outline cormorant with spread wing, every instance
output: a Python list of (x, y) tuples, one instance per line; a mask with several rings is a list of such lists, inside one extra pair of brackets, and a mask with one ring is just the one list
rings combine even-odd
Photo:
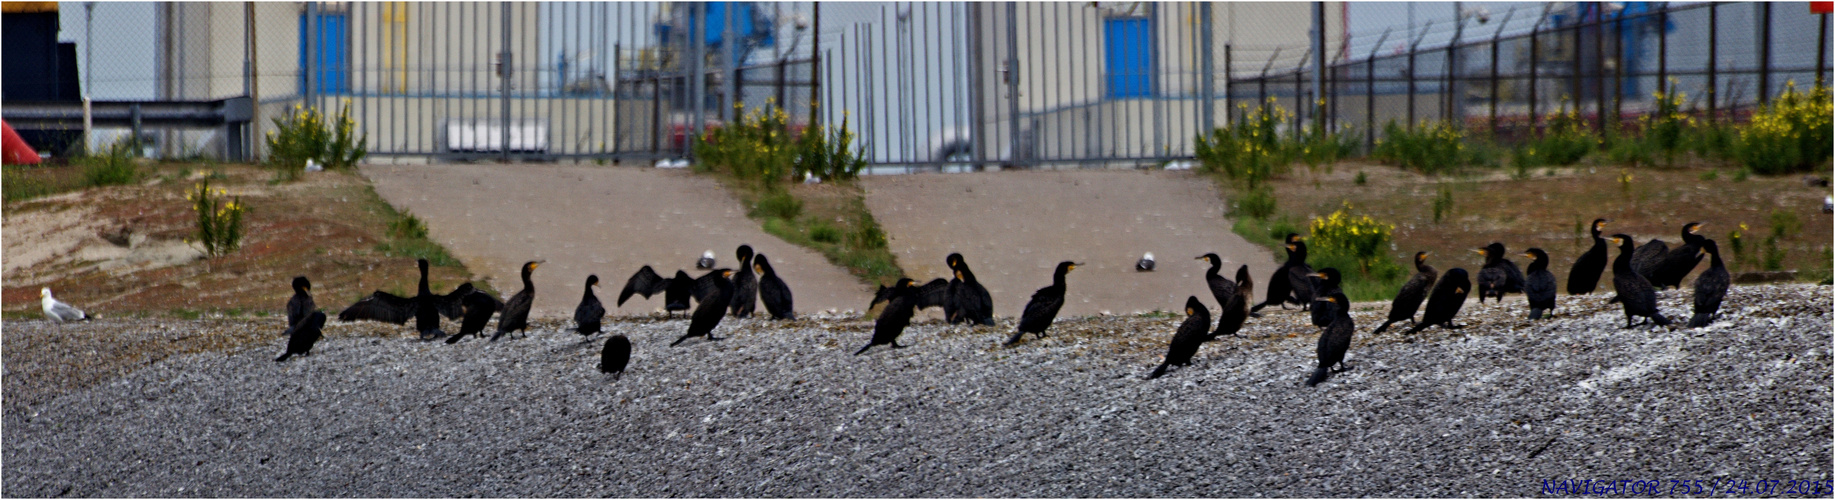
[(425, 259), (417, 259), (420, 275), (416, 295), (408, 299), (378, 290), (341, 311), (337, 319), (341, 321), (372, 320), (404, 325), (410, 318), (416, 321), (416, 329), (423, 341), (447, 336), (440, 328), (440, 315), (450, 319), (458, 319), (462, 313), (460, 299), (472, 290), (470, 283), (463, 284), (450, 295), (436, 295), (431, 292), (428, 281), (429, 262)]

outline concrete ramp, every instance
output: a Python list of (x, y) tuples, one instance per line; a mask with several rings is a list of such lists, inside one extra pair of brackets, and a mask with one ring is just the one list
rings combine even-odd
[[(1155, 310), (1178, 311), (1181, 315), (1186, 296), (1195, 295), (1215, 311), (1218, 307), (1203, 280), (1205, 264), (1194, 257), (1215, 251), (1227, 261), (1223, 273), (1232, 278), (1238, 264), (1249, 264), (1259, 294), (1278, 263), (1268, 251), (1232, 233), (1222, 198), (1209, 181), (1185, 171), (1069, 171), (877, 176), (865, 179), (866, 204), (890, 235), (890, 247), (911, 277), (923, 281), (948, 275), (944, 257), (960, 251), (994, 299), (996, 316), (1017, 317), (1035, 290), (1050, 284), (1054, 266), (1063, 259), (1086, 263), (1067, 277), (1068, 295), (1061, 315), (1125, 314)], [(1158, 271), (1137, 273), (1133, 266), (1145, 251), (1156, 254)]]
[(534, 274), (536, 313), (570, 315), (580, 299), (587, 274), (598, 274), (603, 284), (596, 293), (612, 315), (642, 315), (661, 309), (661, 295), (648, 300), (636, 296), (621, 308), (613, 305), (627, 278), (645, 264), (667, 277), (679, 268), (700, 276), (694, 265), (704, 250), (714, 250), (720, 267), (737, 267), (734, 249), (744, 243), (767, 255), (793, 292), (797, 312), (865, 307), (873, 291), (819, 254), (784, 242), (762, 231), (757, 223), (745, 217), (745, 209), (716, 182), (681, 171), (614, 167), (514, 164), (442, 164), (438, 165), (369, 165), (361, 168), (381, 196), (396, 207), (409, 210), (426, 222), (431, 236), (507, 296), (521, 289), (518, 267), (527, 260), (547, 260)]

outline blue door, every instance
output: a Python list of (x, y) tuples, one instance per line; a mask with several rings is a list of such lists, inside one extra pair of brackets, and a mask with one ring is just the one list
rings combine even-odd
[(349, 92), (348, 65), (347, 13), (319, 13), (316, 25), (317, 33), (309, 39), (315, 47), (308, 46), (309, 22), (306, 14), (300, 15), (300, 48), (299, 61), (301, 69), (299, 87), (303, 92), (307, 87), (308, 69), (312, 72), (314, 91), (318, 93), (344, 94)]
[(1151, 46), (1152, 40), (1150, 19), (1143, 17), (1129, 18), (1110, 18), (1104, 20), (1104, 31), (1106, 55), (1107, 97), (1114, 98), (1144, 97), (1153, 95), (1152, 88), (1153, 66)]

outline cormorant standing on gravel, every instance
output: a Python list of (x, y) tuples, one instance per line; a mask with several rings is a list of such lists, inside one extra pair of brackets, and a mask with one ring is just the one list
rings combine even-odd
[(1214, 253), (1207, 253), (1194, 259), (1207, 261), (1208, 267), (1204, 275), (1207, 287), (1219, 305), (1226, 311), (1229, 303), (1237, 297), (1239, 293), (1236, 283), (1228, 278), (1223, 277), (1220, 273), (1224, 259)]
[[(669, 345), (674, 346), (692, 337), (705, 336), (710, 342), (724, 339), (713, 336), (712, 332), (726, 314), (731, 298), (734, 293), (734, 286), (729, 278), (734, 273), (729, 269), (719, 269), (709, 273), (716, 288), (703, 299), (691, 315), (691, 322), (686, 333)], [(768, 298), (766, 304), (768, 309), (770, 305)], [(762, 261), (761, 256), (757, 256), (758, 261)], [(761, 281), (761, 292), (764, 287)]]
[(1405, 320), (1415, 325), (1414, 316), (1427, 296), (1429, 290), (1438, 278), (1438, 271), (1433, 266), (1426, 264), (1426, 259), (1431, 253), (1422, 251), (1415, 254), (1414, 263), (1417, 271), (1400, 289), (1392, 302), (1392, 307), (1385, 322), (1371, 333), (1379, 334), (1395, 323)]
[(1617, 295), (1615, 300), (1623, 306), (1627, 319), (1626, 329), (1637, 325), (1632, 323), (1632, 317), (1647, 317), (1649, 322), (1653, 322), (1659, 326), (1666, 326), (1672, 323), (1659, 312), (1654, 288), (1645, 277), (1635, 272), (1632, 262), (1638, 249), (1634, 248), (1631, 237), (1623, 234), (1615, 234), (1612, 238), (1613, 242), (1618, 244), (1621, 252), (1613, 264), (1614, 277), (1613, 282)]
[(740, 264), (732, 278), (735, 286), (735, 295), (729, 307), (730, 313), (736, 318), (749, 318), (755, 311), (757, 298), (759, 294), (759, 282), (753, 270), (753, 264), (754, 250), (748, 245), (740, 245), (735, 252)]
[(577, 325), (575, 331), (584, 336), (589, 336), (600, 332), (603, 318), (607, 312), (593, 290), (599, 283), (599, 279), (594, 273), (587, 278), (582, 299), (575, 312), (574, 319)]
[(285, 333), (288, 338), (288, 344), (285, 352), (273, 361), (279, 362), (285, 361), (296, 354), (308, 357), (313, 346), (322, 336), (322, 330), (327, 318), (323, 312), (314, 310), (300, 322), (296, 323), (288, 328)]
[(503, 308), (503, 303), (492, 295), (480, 290), (474, 290), (462, 297), (461, 301), (464, 311), (459, 333), (446, 339), (447, 344), (455, 344), (467, 336), (480, 335), (486, 328), (491, 318), (495, 313)]
[(1481, 305), (1487, 296), (1494, 297), (1500, 302), (1506, 293), (1521, 293), (1524, 280), (1523, 273), (1515, 263), (1505, 258), (1506, 250), (1502, 242), (1494, 242), (1489, 245), (1473, 250), (1484, 256), (1485, 262), (1478, 275), (1478, 287)]
[(1462, 307), (1471, 288), (1471, 284), (1468, 272), (1461, 268), (1451, 268), (1435, 285), (1422, 314), (1422, 320), (1409, 329), (1406, 334), (1413, 334), (1433, 325), (1440, 325), (1448, 329), (1464, 328), (1454, 323), (1454, 318)]
[(428, 277), (429, 262), (425, 259), (418, 259), (417, 263), (420, 273), (416, 296), (409, 298), (404, 298), (378, 290), (341, 311), (338, 317), (339, 321), (374, 320), (404, 325), (410, 318), (416, 321), (416, 329), (423, 341), (443, 337), (447, 334), (439, 330), (440, 316), (457, 320), (462, 311), (459, 300), (471, 290), (463, 284), (459, 290), (444, 296), (433, 294), (429, 288)]
[(620, 379), (627, 366), (630, 356), (632, 347), (627, 337), (623, 335), (614, 335), (608, 338), (602, 349), (600, 362), (597, 368), (603, 373), (612, 374), (614, 380)]
[(291, 285), (295, 293), (289, 300), (286, 305), (287, 319), (289, 327), (293, 326), (317, 309), (314, 301), (310, 294), (311, 282), (304, 276), (297, 276), (292, 279)]
[(946, 300), (951, 304), (945, 305), (946, 319), (952, 324), (963, 322), (992, 326), (994, 322), (991, 296), (984, 286), (980, 284), (960, 253), (953, 253), (946, 257), (946, 263), (955, 276), (950, 281)]
[(1686, 277), (1700, 262), (1703, 256), (1700, 250), (1707, 238), (1697, 234), (1703, 222), (1691, 222), (1682, 227), (1681, 234), (1684, 243), (1667, 252), (1648, 278), (1656, 289), (1671, 288), (1679, 288)]
[[(1312, 272), (1309, 266), (1305, 265), (1306, 251), (1302, 238), (1298, 234), (1290, 233), (1285, 238), (1285, 247), (1288, 253), (1288, 259), (1273, 272), (1269, 281), (1266, 299), (1261, 303), (1254, 305), (1251, 309), (1252, 313), (1271, 305), (1277, 305), (1285, 309), (1287, 303), (1310, 304), (1312, 297), (1309, 290), (1304, 302), (1301, 302), (1294, 287), (1295, 283), (1291, 276), (1296, 272), (1303, 276)], [(1301, 284), (1310, 284), (1309, 280)]]
[(1228, 303), (1224, 304), (1220, 312), (1216, 330), (1211, 333), (1209, 339), (1215, 339), (1224, 335), (1236, 336), (1243, 326), (1250, 313), (1248, 301), (1253, 298), (1253, 284), (1247, 265), (1240, 265), (1237, 271), (1235, 284), (1236, 292)]
[(617, 305), (621, 306), (634, 294), (649, 298), (657, 293), (663, 293), (665, 301), (664, 309), (668, 316), (677, 311), (685, 311), (690, 308), (691, 300), (701, 300), (715, 288), (713, 273), (708, 273), (699, 278), (692, 278), (684, 271), (678, 270), (672, 278), (664, 278), (654, 272), (653, 268), (646, 265), (634, 273), (620, 293)]
[(508, 333), (520, 330), (525, 338), (527, 334), (528, 320), (535, 292), (531, 278), (533, 272), (539, 265), (539, 261), (529, 261), (522, 266), (520, 275), (524, 288), (506, 301), (499, 318), (496, 333), (490, 338), (493, 342)]
[(1189, 296), (1185, 309), (1188, 316), (1180, 326), (1171, 340), (1164, 360), (1147, 378), (1153, 379), (1164, 375), (1169, 366), (1187, 366), (1200, 347), (1209, 337), (1207, 331), (1210, 326), (1210, 315), (1206, 306), (1194, 296)]
[(1669, 252), (1667, 243), (1659, 239), (1652, 239), (1641, 246), (1637, 246), (1634, 251), (1630, 262), (1632, 270), (1647, 280), (1651, 280)]
[(897, 339), (908, 325), (916, 310), (920, 295), (920, 288), (912, 286), (913, 281), (908, 278), (902, 278), (890, 288), (886, 306), (876, 319), (872, 337), (868, 344), (856, 351), (854, 355), (859, 355), (876, 345), (889, 345), (893, 348), (907, 347), (897, 343)]
[(1591, 235), (1594, 242), (1593, 246), (1576, 260), (1571, 269), (1566, 288), (1569, 295), (1581, 295), (1593, 293), (1609, 262), (1607, 243), (1601, 235), (1610, 219), (1599, 218), (1592, 222)]
[(1695, 281), (1694, 302), (1694, 314), (1687, 326), (1692, 328), (1707, 326), (1718, 312), (1729, 286), (1730, 276), (1718, 252), (1717, 242), (1705, 239), (1700, 246), (1700, 251), (1710, 256), (1710, 267), (1699, 275)]
[(794, 320), (793, 297), (790, 289), (775, 271), (764, 254), (757, 254), (753, 259), (753, 264), (759, 274), (757, 285), (760, 298), (766, 309), (773, 319), (786, 320)]
[[(1328, 267), (1320, 270), (1311, 276), (1320, 279), (1315, 301), (1311, 305), (1311, 319), (1313, 324), (1318, 327), (1327, 327), (1335, 320), (1336, 312), (1331, 309), (1339, 307), (1339, 304), (1324, 299), (1333, 293), (1341, 293), (1341, 275), (1337, 269)], [(1349, 301), (1342, 302), (1348, 307)]]
[(1530, 312), (1529, 319), (1534, 320), (1541, 319), (1546, 312), (1552, 317), (1552, 311), (1556, 306), (1556, 277), (1547, 270), (1549, 259), (1548, 255), (1542, 250), (1538, 248), (1530, 248), (1523, 255), (1533, 260), (1528, 266), (1524, 287), (1524, 292), (1529, 304)]
[(1327, 380), (1331, 373), (1343, 372), (1351, 369), (1343, 361), (1350, 345), (1355, 328), (1355, 324), (1349, 313), (1350, 301), (1340, 292), (1335, 292), (1325, 299), (1333, 306), (1329, 308), (1334, 311), (1334, 319), (1321, 333), (1317, 348), (1318, 364), (1313, 374), (1306, 382), (1307, 387), (1311, 387)]
[(1053, 284), (1037, 290), (1024, 309), (1015, 332), (1003, 345), (1011, 345), (1017, 343), (1025, 333), (1034, 333), (1037, 338), (1042, 338), (1064, 303), (1066, 288), (1065, 277), (1068, 272), (1075, 269), (1078, 264), (1068, 261), (1062, 261), (1056, 267), (1053, 278)]

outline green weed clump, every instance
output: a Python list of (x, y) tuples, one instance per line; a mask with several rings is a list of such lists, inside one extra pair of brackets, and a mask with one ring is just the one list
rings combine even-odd
[(269, 163), (276, 168), (280, 180), (296, 180), (300, 175), (309, 159), (319, 162), (327, 169), (342, 169), (352, 167), (367, 154), (367, 137), (358, 137), (354, 130), (355, 122), (350, 117), (350, 102), (346, 100), (336, 118), (328, 120), (317, 108), (295, 104), (293, 113), (273, 119), (274, 128), (266, 139), (271, 155)]
[(1587, 128), (1577, 111), (1567, 109), (1564, 101), (1561, 109), (1548, 115), (1546, 119), (1547, 129), (1542, 135), (1512, 150), (1512, 163), (1521, 167), (1533, 166), (1564, 166), (1576, 163), (1594, 150), (1601, 141), (1599, 136)]
[(1434, 223), (1438, 224), (1445, 218), (1451, 215), (1454, 208), (1454, 197), (1450, 188), (1445, 186), (1441, 186), (1431, 204)]
[(83, 165), (83, 177), (85, 186), (93, 187), (134, 184), (140, 181), (145, 175), (134, 162), (133, 153), (134, 148), (131, 142), (121, 141), (110, 146), (100, 155), (86, 157), (79, 160)]
[(187, 242), (198, 245), (208, 258), (217, 258), (239, 249), (244, 234), (243, 219), (246, 208), (236, 196), (226, 201), (227, 191), (220, 188), (211, 188), (209, 179), (205, 179), (188, 192), (186, 198), (191, 202), (195, 217), (194, 239), (187, 238)]
[(1384, 126), (1384, 137), (1376, 142), (1372, 157), (1383, 162), (1415, 170), (1428, 175), (1436, 175), (1453, 172), (1461, 167), (1494, 163), (1495, 159), (1489, 157), (1488, 148), (1468, 147), (1465, 134), (1459, 129), (1449, 124), (1437, 123), (1424, 124), (1413, 129), (1404, 128), (1393, 121)]
[(1407, 273), (1388, 253), (1393, 240), (1394, 225), (1379, 221), (1367, 215), (1357, 214), (1347, 201), (1344, 207), (1326, 216), (1312, 219), (1308, 224), (1308, 262), (1315, 270), (1330, 267), (1339, 269), (1343, 279), (1342, 287), (1352, 300), (1376, 300), (1390, 298)]
[(830, 129), (819, 126), (798, 132), (790, 128), (788, 115), (783, 108), (774, 106), (749, 112), (741, 104), (735, 106), (738, 118), (735, 122), (710, 131), (704, 140), (696, 140), (694, 152), (697, 159), (695, 166), (698, 172), (723, 171), (739, 179), (770, 188), (808, 176), (815, 176), (827, 180), (848, 180), (856, 178), (865, 165), (846, 117), (839, 126)]
[(1818, 86), (1807, 93), (1799, 92), (1792, 81), (1781, 96), (1755, 112), (1750, 123), (1739, 129), (1736, 156), (1739, 162), (1755, 173), (1763, 175), (1773, 175), (1809, 171), (1829, 160), (1835, 151), (1835, 110), (1832, 106), (1830, 90), (1826, 87)]
[(1208, 135), (1197, 135), (1194, 145), (1194, 156), (1199, 160), (1201, 171), (1220, 174), (1250, 189), (1259, 187), (1273, 176), (1286, 173), (1289, 165), (1296, 159), (1296, 148), (1281, 137), (1281, 124), (1289, 119), (1289, 113), (1281, 107), (1265, 106), (1251, 112), (1247, 105), (1239, 105), (1238, 119), (1234, 124), (1212, 130)]
[(779, 191), (766, 194), (755, 203), (751, 214), (756, 217), (773, 217), (786, 220), (794, 220), (803, 213), (804, 202), (787, 192)]

